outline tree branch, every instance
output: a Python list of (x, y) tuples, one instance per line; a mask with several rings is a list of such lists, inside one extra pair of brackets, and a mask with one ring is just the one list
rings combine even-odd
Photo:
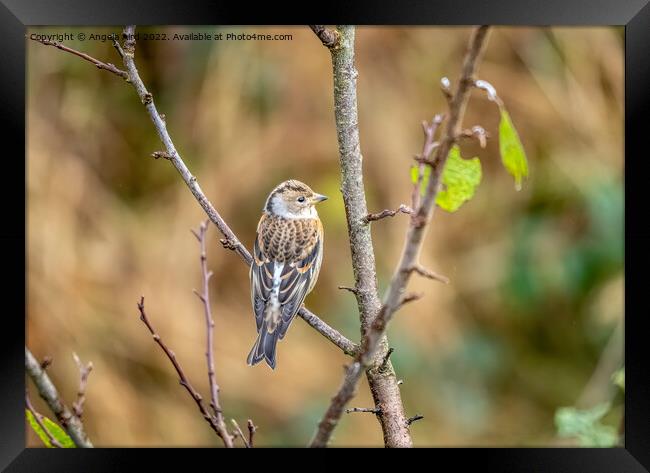
[(359, 346), (350, 340), (310, 311), (306, 307), (302, 306), (298, 313), (299, 316), (313, 328), (323, 336), (339, 348), (346, 354), (354, 357), (359, 350)]
[(62, 426), (76, 445), (81, 448), (92, 448), (93, 446), (86, 434), (81, 419), (74, 415), (71, 411), (62, 401), (56, 388), (40, 364), (25, 345), (25, 365), (26, 371), (34, 383), (40, 395), (48, 405)]
[(179, 377), (180, 384), (186, 389), (197, 405), (204, 418), (212, 428), (223, 441), (225, 447), (229, 448), (233, 447), (232, 437), (227, 430), (222, 415), (219, 419), (208, 411), (205, 406), (201, 395), (193, 387), (176, 358), (175, 353), (167, 347), (155, 330), (147, 318), (144, 306), (144, 297), (143, 295), (137, 305), (140, 313), (140, 319), (145, 325), (152, 335), (154, 340), (162, 349), (174, 367)]
[[(469, 94), (470, 88), (474, 83), (474, 76), (490, 27), (482, 26), (474, 30), (464, 59), (461, 76), (456, 90), (449, 102), (449, 117), (444, 135), (435, 149), (436, 153), (432, 163), (428, 164), (432, 167), (431, 174), (422, 203), (417, 208), (408, 230), (402, 256), (388, 288), (381, 308), (362, 338), (361, 350), (355, 358), (355, 362), (348, 367), (342, 386), (332, 399), (312, 442), (312, 446), (326, 446), (345, 406), (353, 396), (363, 368), (370, 365), (377, 353), (382, 353), (386, 327), (403, 299), (402, 295), (413, 269), (419, 266), (417, 260), (425, 232), (426, 224), (431, 218), (443, 168), (451, 148), (458, 138)], [(356, 97), (355, 91), (346, 89), (346, 85), (336, 81), (337, 76), (345, 83), (345, 78), (349, 78), (347, 88), (355, 86), (349, 68), (353, 69), (352, 58), (348, 57), (349, 65), (344, 59), (337, 61), (335, 57), (337, 53), (333, 51), (335, 78), (335, 101), (342, 166), (345, 175), (344, 162), (344, 154), (351, 141), (345, 143), (346, 131), (351, 128), (356, 132), (357, 142), (352, 141), (353, 148), (358, 154), (358, 132), (355, 121), (345, 120), (345, 115), (339, 120), (340, 107), (345, 108), (348, 114), (352, 111), (356, 112), (356, 102), (352, 103), (350, 97)], [(355, 187), (363, 189), (360, 171), (355, 180)], [(354, 33), (344, 29), (343, 37), (353, 41)], [(344, 52), (349, 45), (344, 38), (339, 50)], [(425, 143), (432, 140), (425, 128)], [(409, 425), (408, 419), (404, 419), (403, 426), (407, 430)], [(351, 50), (346, 53), (352, 57)], [(342, 89), (344, 95), (340, 98)]]
[(332, 48), (336, 47), (339, 40), (339, 35), (337, 31), (326, 28), (324, 25), (308, 25), (317, 36), (323, 44), (325, 46), (331, 49)]
[[(341, 177), (341, 188), (345, 207), (355, 283), (355, 294), (360, 315), (362, 335), (369, 329), (381, 306), (377, 285), (375, 260), (370, 227), (365, 220), (368, 214), (363, 182), (362, 159), (359, 139), (356, 82), (357, 72), (354, 63), (355, 28), (351, 26), (338, 26), (339, 41), (336, 47), (331, 49), (333, 73), (334, 108), (340, 159)], [(385, 445), (392, 447), (408, 447), (412, 445), (395, 373), (390, 360), (382, 370), (367, 370), (367, 377), (376, 407), (382, 413), (378, 416), (383, 432)], [(309, 446), (322, 447), (327, 445), (347, 403), (354, 395), (359, 378), (372, 363), (370, 357), (362, 361), (358, 353), (354, 361), (347, 368), (344, 382), (338, 394), (332, 400)], [(380, 365), (388, 348), (386, 337), (381, 337), (380, 349), (374, 354), (374, 364)]]
[(27, 37), (32, 40), (48, 46), (52, 46), (66, 52), (73, 54), (95, 65), (99, 69), (105, 70), (118, 76), (127, 81), (130, 81), (127, 72), (118, 68), (112, 64), (103, 62), (87, 54), (66, 46), (56, 41), (52, 41), (35, 37), (29, 36)]

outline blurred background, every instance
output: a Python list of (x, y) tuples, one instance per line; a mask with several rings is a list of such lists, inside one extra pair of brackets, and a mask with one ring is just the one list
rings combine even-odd
[[(623, 364), (623, 28), (497, 28), (493, 29), (479, 76), (494, 85), (511, 115), (528, 155), (530, 176), (519, 193), (500, 162), (497, 136), (499, 112), (480, 90), (473, 92), (464, 125), (481, 124), (492, 136), (485, 151), (467, 139), (461, 145), (463, 157), (480, 156), (484, 177), (473, 199), (453, 214), (437, 210), (422, 252), (421, 263), (451, 279), (449, 286), (414, 277), (408, 290), (425, 292), (424, 298), (401, 309), (388, 331), (407, 415), (424, 414), (411, 428), (415, 446), (544, 446), (577, 444), (558, 437), (553, 417), (560, 406), (590, 407), (615, 398), (610, 375)], [(75, 398), (79, 375), (71, 352), (95, 364), (88, 383), (84, 422), (95, 446), (221, 446), (176, 378), (176, 374), (139, 319), (136, 302), (144, 294), (149, 319), (180, 360), (195, 387), (208, 399), (203, 311), (191, 289), (200, 287), (199, 246), (189, 230), (207, 218), (170, 163), (149, 156), (163, 147), (132, 86), (72, 55), (27, 39), (28, 77), (28, 269), (27, 344), (37, 357), (53, 356), (48, 372), (69, 405)], [(353, 284), (339, 170), (333, 107), (330, 54), (307, 27), (139, 28), (140, 33), (218, 32), (292, 34), (287, 41), (138, 41), (135, 61), (185, 161), (212, 202), (245, 245), (251, 247), (262, 206), (269, 191), (280, 181), (294, 177), (331, 198), (318, 209), (326, 232), (324, 260), (318, 283), (306, 306), (354, 341), (359, 340), (359, 322), (354, 297), (336, 286)], [(276, 371), (263, 364), (248, 368), (245, 360), (256, 334), (250, 302), (247, 268), (235, 254), (222, 248), (215, 226), (208, 230), (208, 265), (214, 272), (210, 287), (215, 321), (215, 360), (224, 414), (244, 426), (248, 417), (259, 427), (255, 443), (268, 446), (305, 446), (341, 380), (347, 357), (298, 317), (279, 347)], [(443, 75), (456, 82), (471, 29), (456, 27), (359, 27), (357, 33), (359, 122), (368, 204), (372, 212), (409, 203), (411, 159), (422, 147), (421, 122), (446, 109), (438, 83)], [(385, 288), (400, 254), (408, 220), (400, 215), (371, 224), (381, 289)], [(332, 445), (382, 446), (381, 428), (372, 414), (344, 414)], [(119, 66), (120, 60), (109, 41), (65, 41), (67, 45)], [(46, 28), (30, 28), (32, 33), (121, 33), (121, 28)], [(365, 377), (351, 406), (372, 406)], [(601, 421), (617, 428), (623, 412), (620, 400)], [(33, 403), (41, 413), (52, 416), (29, 382)], [(41, 445), (30, 428), (28, 445)]]

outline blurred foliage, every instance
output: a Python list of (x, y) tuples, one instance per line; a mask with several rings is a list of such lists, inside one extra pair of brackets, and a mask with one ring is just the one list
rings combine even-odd
[(617, 385), (624, 393), (625, 389), (625, 372), (624, 368), (622, 368), (618, 370), (612, 375), (612, 380), (616, 386)]
[[(622, 436), (624, 432), (623, 420), (619, 421), (620, 437), (615, 426), (602, 423), (605, 417), (613, 412), (614, 401), (608, 401), (596, 405), (588, 409), (579, 409), (575, 407), (562, 407), (557, 410), (555, 416), (555, 424), (560, 437), (577, 438), (582, 446), (589, 447), (611, 447), (622, 443)], [(625, 367), (615, 370), (610, 380), (624, 393)], [(621, 395), (620, 402), (624, 401)], [(619, 399), (616, 395), (614, 399)]]
[[(402, 309), (388, 331), (407, 415), (424, 414), (411, 428), (416, 446), (576, 445), (578, 439), (557, 437), (554, 420), (558, 406), (585, 406), (577, 401), (588, 391), (588, 407), (612, 401), (610, 374), (622, 364), (623, 274), (623, 28), (496, 28), (491, 36), (478, 76), (493, 85), (508, 109), (528, 159), (530, 177), (519, 194), (512, 191), (512, 178), (503, 168), (498, 137), (500, 112), (481, 90), (472, 94), (463, 127), (481, 125), (492, 137), (483, 150), (475, 140), (461, 140), (460, 155), (480, 157), (482, 183), (456, 213), (436, 212), (421, 254), (421, 263), (451, 278), (448, 286), (414, 277), (408, 291), (424, 292), (425, 298)], [(137, 300), (145, 294), (149, 319), (176, 354), (196, 388), (207, 397), (203, 313), (192, 289), (200, 286), (199, 249), (189, 230), (206, 217), (168, 162), (149, 157), (162, 146), (133, 89), (118, 78), (58, 49), (27, 41), (28, 344), (37, 357), (51, 355), (57, 368), (50, 373), (65, 400), (73, 400), (79, 380), (76, 368), (60, 362), (75, 351), (95, 365), (88, 382), (84, 424), (95, 446), (211, 446), (219, 444), (138, 318)], [(217, 209), (249, 249), (267, 192), (285, 178), (299, 179), (330, 198), (319, 210), (326, 234), (322, 271), (307, 306), (351, 339), (359, 339), (359, 319), (354, 298), (336, 287), (353, 283), (339, 173), (329, 54), (307, 27), (229, 27), (220, 32), (293, 33), (292, 41), (139, 41), (135, 55), (139, 69), (185, 161)], [(346, 357), (299, 319), (278, 347), (278, 368), (246, 367), (245, 358), (255, 338), (246, 267), (235, 254), (222, 248), (212, 227), (208, 251), (215, 330), (215, 361), (225, 415), (243, 424), (251, 417), (258, 426), (256, 445), (305, 445), (341, 379)], [(446, 110), (439, 78), (457, 79), (470, 29), (453, 27), (359, 27), (357, 34), (359, 121), (368, 205), (372, 212), (410, 202), (412, 157), (422, 147), (421, 121)], [(400, 254), (408, 217), (400, 215), (372, 223), (380, 289), (386, 287)], [(334, 445), (382, 445), (381, 431), (373, 415), (346, 414), (335, 432)], [(120, 61), (110, 42), (72, 40), (65, 44), (117, 65)], [(36, 27), (29, 32), (119, 32), (118, 28)], [(139, 32), (215, 32), (215, 27), (146, 28)], [(369, 407), (373, 403), (364, 380), (352, 405)], [(623, 413), (619, 405), (604, 416), (603, 425), (616, 425)], [(29, 428), (29, 445), (42, 445)], [(34, 400), (37, 411), (48, 412), (39, 398)]]
[(557, 411), (555, 419), (558, 430), (558, 434), (562, 437), (577, 437), (580, 441), (581, 446), (590, 447), (611, 447), (617, 444), (618, 440), (618, 436), (614, 427), (607, 425), (603, 425), (600, 421), (610, 409), (610, 403), (604, 403), (587, 410), (581, 410), (571, 407), (567, 407), (561, 408)]

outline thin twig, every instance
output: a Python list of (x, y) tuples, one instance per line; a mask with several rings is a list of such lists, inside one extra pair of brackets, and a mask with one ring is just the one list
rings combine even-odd
[(231, 421), (235, 428), (238, 435), (242, 440), (243, 443), (246, 448), (251, 448), (251, 446), (247, 440), (243, 432), (238, 424), (235, 419), (231, 419)]
[(40, 395), (50, 408), (59, 422), (66, 431), (77, 447), (84, 448), (92, 448), (93, 446), (85, 432), (82, 421), (63, 403), (56, 388), (40, 364), (25, 345), (25, 368), (27, 373), (34, 383)]
[(197, 405), (204, 418), (212, 428), (223, 441), (225, 447), (229, 448), (233, 447), (231, 435), (228, 433), (224, 422), (219, 423), (216, 417), (210, 414), (204, 405), (202, 397), (194, 388), (190, 382), (172, 350), (167, 347), (155, 330), (147, 318), (144, 306), (144, 297), (143, 295), (137, 305), (140, 313), (140, 319), (145, 325), (151, 334), (154, 340), (160, 347), (171, 362), (179, 377), (180, 384), (186, 389)]
[(415, 157), (415, 158), (418, 163), (418, 175), (417, 182), (414, 184), (412, 192), (412, 216), (414, 216), (416, 210), (418, 210), (420, 205), (420, 198), (422, 181), (424, 177), (425, 168), (425, 164), (430, 162), (430, 156), (439, 143), (435, 141), (435, 135), (438, 129), (445, 118), (445, 114), (436, 114), (429, 124), (426, 120), (421, 122), (422, 127), (425, 138), (421, 153)]
[(325, 46), (331, 49), (337, 46), (339, 40), (339, 36), (338, 31), (327, 28), (323, 25), (308, 25), (311, 29), (318, 37), (323, 44)]
[(394, 217), (397, 213), (412, 214), (414, 210), (402, 203), (398, 208), (394, 210), (386, 209), (378, 213), (371, 213), (367, 215), (363, 219), (365, 223), (370, 223), (368, 222), (379, 220), (388, 217)]
[(124, 56), (124, 52), (117, 38), (113, 38), (112, 41), (112, 43), (114, 47), (118, 53), (121, 59), (122, 57), (122, 60)]
[(249, 434), (249, 438), (248, 442), (250, 447), (253, 448), (254, 446), (254, 436), (257, 430), (257, 426), (255, 426), (252, 420), (248, 418), (247, 423), (247, 425)]
[(73, 54), (95, 65), (99, 69), (105, 70), (118, 76), (127, 81), (130, 79), (127, 72), (118, 68), (112, 64), (103, 62), (87, 54), (64, 45), (58, 42), (40, 38), (36, 36), (31, 35), (27, 37), (32, 40), (48, 46), (52, 46), (63, 51)]
[(344, 411), (348, 414), (353, 413), (372, 413), (377, 415), (381, 413), (381, 410), (377, 408), (364, 408), (354, 407), (352, 408), (348, 408)]
[[(474, 82), (474, 76), (480, 57), (485, 45), (489, 27), (482, 26), (475, 29), (470, 40), (463, 64), (462, 74), (450, 105), (449, 116), (444, 133), (440, 140), (440, 144), (435, 151), (434, 163), (423, 201), (417, 211), (418, 215), (425, 222), (430, 221), (433, 211), (435, 199), (439, 188), (440, 177), (450, 150), (460, 133), (461, 125), (469, 95), (470, 89)], [(423, 240), (425, 226), (411, 225), (408, 231), (404, 248), (400, 261), (384, 298), (382, 309), (373, 323), (373, 330), (367, 332), (368, 338), (365, 342), (365, 346), (372, 348), (376, 341), (382, 333), (402, 299), (402, 294), (412, 272), (417, 272), (427, 277), (438, 279), (441, 277), (417, 264), (417, 259)]]
[(72, 404), (73, 411), (76, 416), (81, 419), (83, 412), (83, 405), (85, 402), (85, 395), (88, 377), (93, 368), (92, 362), (90, 362), (84, 366), (80, 360), (76, 353), (73, 352), (73, 358), (78, 367), (80, 374), (80, 379), (79, 388), (77, 394), (77, 400), (74, 402)]
[(430, 279), (439, 281), (445, 284), (449, 284), (449, 278), (434, 272), (434, 271), (428, 269), (419, 264), (414, 265), (406, 268), (403, 271), (408, 273), (415, 272), (421, 276)]
[[(402, 256), (387, 290), (381, 308), (362, 338), (361, 350), (355, 358), (355, 362), (348, 367), (342, 386), (333, 398), (319, 425), (311, 446), (322, 447), (327, 445), (346, 405), (354, 395), (358, 381), (365, 367), (371, 363), (383, 337), (387, 326), (402, 300), (402, 295), (413, 270), (418, 267), (417, 260), (423, 240), (426, 224), (431, 218), (435, 200), (439, 187), (440, 177), (450, 150), (460, 133), (461, 125), (469, 95), (470, 88), (474, 83), (474, 75), (481, 55), (485, 45), (489, 27), (480, 25), (472, 34), (463, 63), (461, 76), (456, 90), (449, 103), (449, 117), (444, 134), (435, 150), (431, 173), (422, 202), (419, 206), (408, 230)], [(425, 143), (430, 140), (429, 134), (425, 131)], [(424, 223), (417, 224), (418, 220)]]
[(156, 151), (151, 154), (151, 156), (155, 159), (166, 159), (170, 160), (171, 159), (171, 155), (170, 155), (165, 151)]
[(51, 445), (56, 448), (63, 448), (62, 444), (55, 438), (51, 432), (47, 429), (42, 420), (43, 416), (35, 410), (30, 400), (29, 395), (26, 389), (25, 403), (26, 401), (26, 410), (30, 411), (36, 422), (39, 426), (46, 434)]
[(200, 224), (198, 232), (192, 230), (200, 245), (200, 264), (202, 276), (202, 293), (200, 294), (195, 291), (195, 293), (201, 301), (204, 307), (206, 330), (206, 356), (208, 372), (208, 379), (211, 397), (211, 406), (216, 417), (218, 423), (223, 423), (222, 410), (219, 401), (219, 387), (216, 381), (213, 350), (213, 342), (214, 320), (212, 316), (209, 298), (209, 282), (212, 272), (208, 270), (207, 265), (206, 240), (205, 236), (208, 228), (208, 221), (206, 220)]
[(410, 425), (414, 422), (420, 420), (424, 418), (424, 416), (419, 414), (416, 415), (411, 417), (407, 419), (407, 424)]
[(424, 295), (423, 293), (408, 293), (401, 298), (398, 308), (408, 303), (421, 299)]
[(352, 293), (353, 294), (357, 295), (358, 293), (357, 289), (353, 287), (345, 286), (338, 286), (339, 291), (340, 290), (344, 290)]

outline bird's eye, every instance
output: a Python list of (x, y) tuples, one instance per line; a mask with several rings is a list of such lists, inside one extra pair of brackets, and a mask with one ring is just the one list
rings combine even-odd
[(301, 203), (304, 203), (306, 199), (305, 198), (304, 196), (299, 196), (301, 197), (298, 197), (297, 201)]

